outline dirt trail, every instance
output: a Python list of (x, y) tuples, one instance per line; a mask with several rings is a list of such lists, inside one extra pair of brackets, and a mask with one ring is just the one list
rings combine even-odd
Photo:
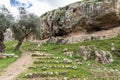
[(24, 54), (15, 62), (6, 68), (2, 74), (1, 76), (0, 74), (0, 80), (15, 80), (16, 76), (17, 76), (26, 70), (27, 70), (30, 65), (32, 65), (33, 61), (31, 54), (28, 52), (24, 52), (26, 53), (22, 53)]

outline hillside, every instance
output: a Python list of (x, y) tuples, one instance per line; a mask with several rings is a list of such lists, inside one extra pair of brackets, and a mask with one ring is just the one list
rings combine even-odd
[[(120, 76), (119, 77), (120, 73), (120, 55), (119, 53), (120, 49), (119, 49), (120, 47), (119, 42), (120, 44), (120, 39), (118, 36), (117, 38), (102, 40), (93, 41), (89, 41), (72, 44), (59, 45), (55, 44), (45, 44), (39, 47), (31, 48), (29, 49), (34, 52), (32, 56), (34, 60), (34, 62), (32, 66), (30, 66), (28, 70), (24, 72), (19, 76), (15, 79), (20, 80), (34, 80), (32, 79), (41, 80), (119, 80)], [(102, 62), (97, 62), (93, 59), (96, 57), (92, 56), (96, 54), (92, 53), (90, 57), (86, 62), (83, 57), (84, 56), (78, 56), (79, 46), (88, 46), (92, 47), (94, 46), (99, 49), (105, 50), (106, 51), (110, 51), (110, 54), (111, 52), (114, 60), (112, 63), (102, 64), (100, 63)], [(73, 52), (73, 56), (71, 57), (63, 52), (63, 51), (66, 47), (68, 50), (67, 52)], [(111, 51), (111, 47), (110, 44), (114, 42), (116, 51), (114, 52)], [(109, 57), (108, 55), (107, 57)]]

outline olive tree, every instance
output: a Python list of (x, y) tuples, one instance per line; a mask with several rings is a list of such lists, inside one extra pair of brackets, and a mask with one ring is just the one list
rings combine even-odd
[(39, 37), (40, 32), (39, 34), (40, 30), (40, 23), (39, 25), (40, 21), (39, 18), (35, 15), (31, 13), (27, 13), (26, 9), (24, 7), (20, 7), (19, 10), (20, 14), (20, 18), (18, 20), (12, 28), (12, 30), (14, 34), (15, 39), (19, 42), (18, 43), (15, 47), (14, 51), (20, 50), (19, 49), (23, 42), (26, 37), (28, 37), (29, 34), (37, 35)]
[(10, 13), (7, 8), (3, 5), (3, 6), (0, 7), (0, 52), (4, 52), (5, 51), (4, 38), (4, 33), (8, 27), (9, 28), (11, 26), (13, 19), (12, 15)]

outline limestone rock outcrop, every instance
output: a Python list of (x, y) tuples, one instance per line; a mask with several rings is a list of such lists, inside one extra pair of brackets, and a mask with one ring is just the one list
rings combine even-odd
[(41, 22), (41, 34), (43, 35), (42, 38), (45, 39), (51, 36), (63, 36), (67, 35), (71, 33), (77, 33), (75, 32), (84, 33), (90, 33), (102, 30), (106, 30), (112, 28), (120, 26), (120, 0), (98, 0), (98, 2), (96, 2), (93, 0), (89, 0), (87, 1), (83, 1), (74, 3), (69, 5), (62, 8), (57, 9), (52, 11), (50, 11), (44, 14), (40, 17)]
[(82, 57), (83, 57), (84, 60), (88, 60), (92, 59), (92, 56), (94, 60), (103, 64), (107, 64), (113, 62), (113, 60), (114, 60), (112, 55), (109, 51), (105, 51), (97, 48), (95, 46), (93, 49), (88, 46), (80, 46), (80, 49), (78, 51), (78, 55)]
[(4, 38), (5, 41), (10, 41), (14, 40), (12, 32), (10, 29), (7, 29), (5, 33), (4, 34), (5, 37)]

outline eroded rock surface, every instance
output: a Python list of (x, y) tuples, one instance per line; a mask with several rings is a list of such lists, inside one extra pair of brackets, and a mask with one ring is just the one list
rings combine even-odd
[(85, 34), (94, 32), (98, 31), (105, 30), (120, 26), (120, 1), (118, 0), (101, 0), (95, 3), (93, 1), (95, 0), (89, 0), (85, 2), (77, 2), (69, 5), (65, 7), (61, 8), (51, 11), (48, 12), (44, 14), (40, 17), (41, 21), (41, 31), (43, 35), (43, 39), (47, 38), (51, 36), (65, 36), (70, 34), (71, 33), (75, 33), (79, 32), (79, 34)]
[(113, 62), (113, 60), (114, 60), (112, 55), (109, 51), (105, 51), (101, 49), (95, 48), (97, 47), (91, 48), (88, 46), (80, 46), (80, 48), (78, 52), (78, 55), (83, 57), (84, 60), (87, 60), (94, 59), (94, 60), (103, 64), (107, 64)]

